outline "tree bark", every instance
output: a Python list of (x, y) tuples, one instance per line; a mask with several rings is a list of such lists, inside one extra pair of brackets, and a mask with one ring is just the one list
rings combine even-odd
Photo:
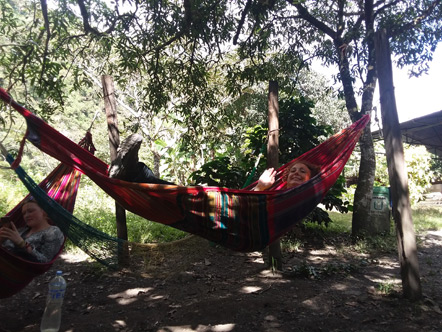
[[(339, 68), (340, 78), (342, 83), (347, 110), (352, 121), (355, 122), (364, 114), (371, 111), (373, 95), (376, 83), (376, 78), (374, 66), (375, 62), (373, 40), (373, 25), (374, 19), (373, 8), (373, 0), (368, 0), (364, 2), (364, 16), (367, 32), (368, 57), (367, 74), (367, 78), (364, 84), (364, 90), (362, 102), (362, 108), (360, 112), (356, 100), (353, 85), (354, 78), (350, 70), (349, 58), (351, 55), (351, 49), (348, 44), (352, 42), (350, 34), (343, 35), (344, 27), (344, 2), (338, 2), (340, 9), (336, 18), (337, 26), (335, 30), (309, 13), (306, 7), (301, 3), (290, 1), (297, 9), (300, 16), (319, 31), (327, 35), (333, 40), (336, 54), (336, 60)], [(375, 172), (375, 157), (373, 144), (370, 129), (370, 124), (368, 124), (360, 138), (361, 160), (358, 181), (354, 199), (354, 205), (352, 221), (352, 232), (354, 236), (358, 234), (370, 223), (370, 206), (372, 195)], [(355, 31), (356, 31), (360, 24), (356, 24)]]
[[(279, 115), (278, 92), (278, 85), (277, 81), (269, 81), (268, 108), (268, 113), (269, 135), (267, 150), (267, 166), (268, 168), (272, 167), (276, 169), (278, 168), (279, 160)], [(282, 271), (282, 257), (280, 241), (278, 240), (269, 245), (269, 266), (279, 271)]]
[[(357, 186), (355, 193), (352, 221), (352, 235), (355, 237), (363, 233), (370, 221), (370, 206), (372, 195), (375, 172), (375, 157), (373, 143), (370, 130), (370, 124), (368, 124), (364, 130), (359, 141), (361, 156)], [(367, 73), (367, 80), (364, 86), (363, 103), (363, 111), (359, 112), (353, 87), (352, 78), (349, 67), (348, 56), (345, 50), (345, 43), (338, 38), (335, 42), (336, 51), (338, 52), (340, 61), (339, 64), (340, 75), (344, 90), (346, 105), (350, 117), (353, 122), (357, 121), (364, 113), (371, 110), (373, 94), (377, 76)]]
[[(120, 142), (118, 127), (117, 112), (115, 92), (113, 80), (111, 76), (107, 75), (103, 75), (102, 80), (103, 92), (106, 116), (108, 128), (109, 142), (111, 162), (115, 161), (117, 157), (117, 152)], [(115, 201), (116, 211), (116, 220), (117, 234), (118, 238), (122, 239), (127, 241), (128, 237), (127, 232), (126, 210), (119, 204)], [(127, 246), (124, 245), (120, 248), (118, 257), (120, 265), (126, 265), (129, 259)]]
[[(368, 233), (371, 229), (370, 225), (371, 221), (371, 204), (373, 193), (373, 184), (375, 176), (376, 164), (375, 154), (370, 125), (370, 122), (365, 128), (359, 142), (361, 151), (361, 156), (357, 186), (354, 198), (354, 206), (352, 220), (352, 235), (354, 239), (361, 234)], [(364, 2), (366, 34), (368, 57), (366, 80), (364, 80), (361, 109), (361, 114), (369, 114), (373, 107), (373, 98), (377, 80), (376, 69), (376, 62), (374, 42), (374, 24), (373, 1), (369, 0)], [(353, 116), (351, 120), (356, 121), (359, 117)]]
[(387, 161), (393, 206), (392, 209), (396, 227), (399, 259), (401, 268), (401, 274), (404, 296), (409, 299), (413, 300), (417, 300), (421, 298), (422, 294), (415, 236), (410, 205), (407, 175), (400, 129), (397, 112), (394, 91), (391, 58), (388, 40), (385, 31), (380, 31), (376, 33), (376, 56), (378, 68), (380, 91), (381, 110), (384, 138), (387, 156)]

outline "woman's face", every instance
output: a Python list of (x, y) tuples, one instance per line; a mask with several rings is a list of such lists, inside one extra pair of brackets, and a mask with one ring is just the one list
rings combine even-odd
[(41, 209), (37, 203), (33, 202), (29, 202), (25, 204), (24, 204), (22, 208), (22, 211), (23, 217), (28, 227), (32, 228), (33, 227), (37, 226), (46, 221), (46, 213)]
[(303, 183), (307, 181), (311, 178), (311, 172), (310, 170), (305, 164), (301, 163), (295, 163), (295, 164), (291, 166), (287, 179), (287, 188), (290, 188), (298, 186)]

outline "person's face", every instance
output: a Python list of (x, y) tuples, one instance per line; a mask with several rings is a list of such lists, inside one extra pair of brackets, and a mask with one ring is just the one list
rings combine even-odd
[(298, 186), (303, 183), (307, 181), (311, 178), (311, 172), (310, 170), (305, 164), (301, 163), (295, 163), (295, 164), (291, 166), (287, 179), (287, 188)]
[(37, 203), (33, 202), (29, 202), (25, 204), (24, 204), (22, 208), (22, 211), (23, 217), (27, 225), (28, 226), (32, 228), (33, 227), (37, 226), (46, 221), (46, 213), (41, 209)]

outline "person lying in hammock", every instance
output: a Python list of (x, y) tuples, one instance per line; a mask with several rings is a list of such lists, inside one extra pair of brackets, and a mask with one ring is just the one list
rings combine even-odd
[[(283, 175), (283, 179), (287, 182), (285, 188), (292, 188), (300, 185), (309, 180), (314, 176), (319, 173), (319, 166), (313, 164), (305, 160), (301, 160), (289, 165)], [(149, 167), (139, 161), (136, 168), (138, 170), (127, 177), (133, 182), (164, 184), (173, 184), (173, 183), (157, 178)], [(261, 175), (256, 186), (252, 189), (255, 191), (263, 191), (268, 189), (275, 183), (276, 171), (274, 168), (268, 168)]]
[(42, 263), (50, 262), (59, 251), (64, 242), (64, 235), (58, 227), (50, 225), (47, 215), (34, 199), (30, 198), (22, 204), (22, 213), (26, 226), (22, 228), (17, 229), (13, 222), (4, 223), (0, 230), (0, 242), (2, 246), (14, 254), (30, 261)]
[[(117, 157), (111, 164), (109, 175), (127, 181), (141, 183), (164, 184), (169, 184), (174, 185), (174, 183), (163, 180), (155, 176), (151, 169), (146, 165), (138, 160), (138, 152), (142, 142), (142, 137), (137, 134), (132, 134), (122, 143), (118, 150)], [(319, 172), (319, 166), (313, 164), (304, 160), (299, 160), (286, 168), (283, 178), (287, 183), (285, 188), (290, 188), (295, 187), (307, 181)], [(258, 183), (253, 190), (258, 191), (262, 191), (271, 187), (275, 183), (276, 170), (272, 167), (263, 172), (258, 181)]]
[[(317, 174), (319, 173), (319, 166), (313, 164), (307, 161), (303, 160), (299, 160), (288, 166), (282, 176), (283, 180), (286, 181), (286, 188), (292, 188), (298, 186), (307, 181)], [(266, 190), (272, 186), (275, 182), (276, 170), (273, 168), (269, 168), (263, 172), (259, 179), (257, 184), (253, 190), (258, 191), (262, 191)]]

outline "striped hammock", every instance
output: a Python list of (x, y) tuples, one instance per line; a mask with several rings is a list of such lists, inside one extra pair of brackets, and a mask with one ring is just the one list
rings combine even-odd
[(236, 251), (251, 251), (260, 250), (279, 238), (310, 213), (321, 201), (340, 175), (364, 128), (369, 121), (369, 115), (364, 116), (348, 128), (332, 136), (326, 141), (292, 161), (303, 159), (320, 166), (320, 172), (306, 183), (292, 189), (284, 189), (285, 184), (282, 178), (282, 174), (289, 164), (284, 165), (277, 170), (277, 179), (275, 184), (270, 190), (258, 192), (251, 190), (256, 182), (245, 189), (234, 189), (198, 186), (190, 187), (142, 183), (132, 183), (108, 177), (108, 165), (58, 132), (12, 99), (4, 90), (0, 88), (0, 97), (25, 117), (27, 124), (26, 138), (41, 150), (65, 164), (78, 170), (85, 174), (126, 209), (149, 220), (161, 223), (204, 238)]
[[(11, 296), (19, 291), (27, 285), (35, 277), (47, 271), (52, 265), (62, 251), (63, 246), (54, 258), (49, 262), (43, 263), (31, 262), (13, 254), (0, 246), (0, 298), (5, 298)], [(67, 210), (72, 212), (74, 207), (77, 191), (82, 173), (65, 165), (61, 164), (53, 171), (39, 184), (39, 188), (46, 193)], [(24, 221), (21, 210), (22, 202), (30, 196), (28, 194), (22, 201), (7, 214), (18, 228), (24, 226)], [(12, 158), (9, 156), (8, 161), (12, 162)]]

